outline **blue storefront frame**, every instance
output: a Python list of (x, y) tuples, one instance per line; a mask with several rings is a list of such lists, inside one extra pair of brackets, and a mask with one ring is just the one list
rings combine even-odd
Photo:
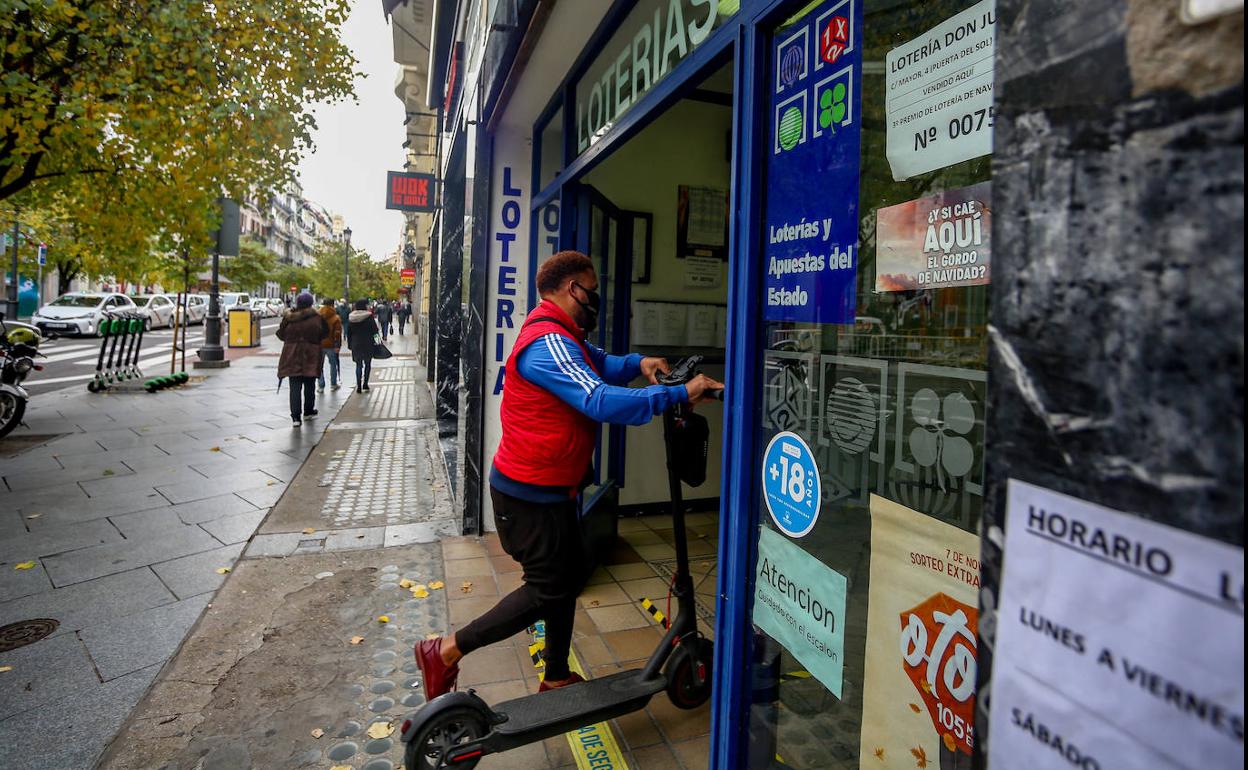
[[(733, 770), (747, 766), (752, 688), (750, 662), (752, 654), (751, 607), (754, 591), (759, 499), (757, 464), (759, 426), (756, 417), (761, 406), (760, 367), (763, 300), (760, 251), (748, 245), (762, 243), (762, 157), (768, 140), (760, 106), (765, 102), (768, 30), (803, 4), (803, 0), (742, 0), (739, 11), (682, 61), (591, 147), (577, 156), (575, 126), (575, 84), (593, 62), (597, 52), (638, 0), (616, 0), (603, 18), (586, 47), (535, 122), (532, 179), (529, 282), (530, 307), (536, 302), (535, 280), (542, 208), (555, 201), (560, 204), (559, 248), (574, 248), (574, 210), (578, 180), (692, 89), (700, 77), (718, 63), (733, 60), (734, 103), (732, 124), (731, 195), (732, 226), (729, 237), (727, 384), (720, 491), (719, 574), (715, 635), (716, 645), (711, 716), (711, 768)], [(561, 170), (554, 180), (541, 187), (541, 133), (562, 107), (563, 117)]]

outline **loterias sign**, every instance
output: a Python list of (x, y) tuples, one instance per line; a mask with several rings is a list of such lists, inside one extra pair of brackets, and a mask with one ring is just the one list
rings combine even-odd
[(666, 76), (725, 20), (736, 12), (740, 3), (724, 0), (640, 0), (590, 65), (576, 86), (577, 155), (581, 154), (604, 136), (617, 121), (647, 92)]
[(387, 184), (386, 208), (408, 212), (433, 212), (436, 207), (436, 177), (430, 174), (388, 171)]

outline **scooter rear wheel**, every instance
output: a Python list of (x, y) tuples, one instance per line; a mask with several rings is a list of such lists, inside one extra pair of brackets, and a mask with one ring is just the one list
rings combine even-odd
[[(689, 710), (697, 708), (706, 702), (711, 695), (712, 679), (713, 644), (710, 640), (700, 637), (694, 642), (697, 646), (695, 656), (684, 643), (677, 646), (667, 664), (665, 671), (667, 682), (666, 692), (672, 704), (681, 709)], [(704, 667), (702, 682), (698, 682), (698, 666), (700, 662)]]
[[(488, 727), (485, 717), (473, 708), (454, 708), (440, 714), (421, 727), (406, 746), (404, 767), (408, 770), (435, 770), (449, 766), (445, 761), (446, 754), (456, 747), (486, 735)], [(454, 767), (470, 769), (476, 766), (479, 758), (456, 763)]]

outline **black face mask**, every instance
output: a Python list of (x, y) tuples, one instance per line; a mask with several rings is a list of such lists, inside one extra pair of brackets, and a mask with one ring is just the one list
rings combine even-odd
[(598, 292), (588, 289), (574, 280), (571, 284), (582, 290), (586, 296), (586, 301), (582, 302), (573, 295), (573, 299), (581, 308), (585, 316), (583, 320), (578, 321), (584, 331), (588, 334), (596, 328), (598, 321), (601, 301)]

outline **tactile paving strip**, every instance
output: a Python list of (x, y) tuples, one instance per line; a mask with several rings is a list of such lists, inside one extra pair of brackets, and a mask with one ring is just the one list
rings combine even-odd
[(403, 524), (433, 520), (435, 513), (429, 491), (433, 480), (429, 471), (428, 455), (421, 429), (416, 427), (364, 429), (354, 434), (347, 448), (335, 451), (319, 481), (319, 486), (329, 488), (321, 513), (335, 528)]
[(394, 419), (415, 418), (419, 417), (419, 404), (416, 384), (393, 383), (382, 387), (373, 388), (365, 396), (365, 403), (362, 407), (363, 416), (373, 419)]

